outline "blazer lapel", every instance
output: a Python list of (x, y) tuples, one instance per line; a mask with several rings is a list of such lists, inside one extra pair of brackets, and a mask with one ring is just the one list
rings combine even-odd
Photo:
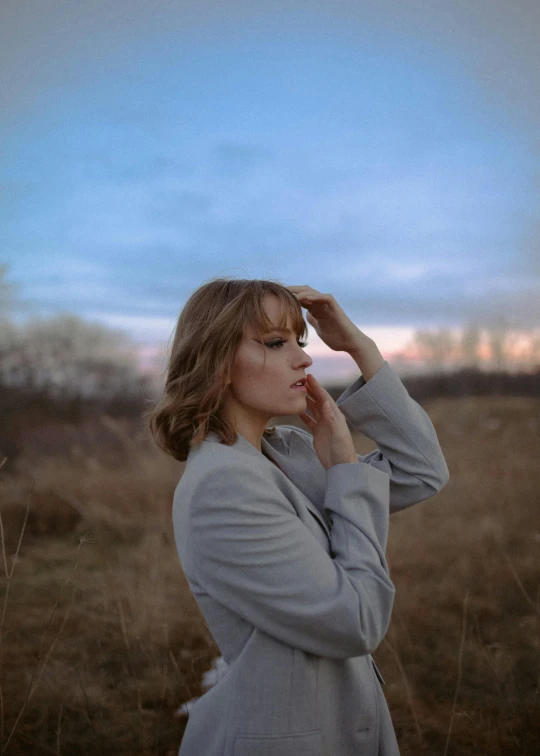
[(263, 448), (266, 453), (279, 464), (290, 479), (321, 512), (324, 506), (325, 472), (323, 465), (314, 464), (314, 453), (308, 442), (298, 433), (291, 433), (289, 437), (289, 444), (287, 445), (282, 437), (276, 438), (262, 439)]
[(325, 468), (320, 464), (314, 463), (313, 451), (308, 442), (304, 440), (301, 434), (292, 432), (289, 437), (289, 444), (287, 445), (282, 437), (262, 437), (262, 447), (265, 453), (275, 461), (293, 484), (304, 494), (306, 506), (322, 525), (329, 539), (330, 537), (329, 523), (324, 512), (324, 502), (326, 478)]
[[(302, 500), (307, 508), (320, 523), (330, 540), (330, 525), (324, 513), (324, 499), (326, 475), (323, 465), (314, 464), (313, 451), (299, 433), (290, 433), (288, 445), (283, 436), (277, 435), (278, 430), (275, 435), (267, 438), (263, 435), (261, 441), (261, 446), (265, 454), (277, 464), (285, 475), (296, 487), (304, 495)], [(259, 462), (263, 456), (246, 438), (239, 434), (237, 440), (234, 445), (238, 450), (253, 455)], [(206, 440), (220, 444), (220, 437), (212, 431), (207, 434)]]

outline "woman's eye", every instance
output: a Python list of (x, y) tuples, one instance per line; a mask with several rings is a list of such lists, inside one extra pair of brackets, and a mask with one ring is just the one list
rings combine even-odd
[[(282, 346), (282, 345), (287, 342), (284, 341), (286, 340), (280, 339), (279, 340), (267, 343), (266, 345), (271, 348), (278, 347)], [(308, 342), (301, 341), (297, 341), (298, 345), (302, 348), (305, 348), (308, 344)]]

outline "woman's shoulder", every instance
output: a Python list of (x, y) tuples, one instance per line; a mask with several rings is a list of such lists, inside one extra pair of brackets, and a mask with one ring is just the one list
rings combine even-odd
[[(241, 438), (237, 444), (227, 445), (215, 440), (204, 440), (196, 447), (190, 451), (181, 477), (177, 485), (177, 489), (185, 493), (199, 487), (204, 483), (207, 488), (210, 481), (221, 481), (223, 486), (228, 481), (233, 480), (246, 471), (264, 469), (265, 460), (263, 455), (250, 448), (246, 454), (247, 442)], [(260, 460), (256, 457), (260, 455)]]
[[(221, 475), (224, 483), (226, 479), (231, 479), (231, 471), (236, 475), (246, 470), (251, 471), (256, 470), (266, 474), (274, 468), (269, 467), (265, 455), (258, 452), (243, 438), (239, 438), (236, 444), (229, 445), (221, 443), (213, 435), (211, 440), (206, 439), (189, 452), (183, 473), (177, 486), (185, 491), (211, 478), (218, 481)], [(313, 438), (311, 433), (295, 425), (289, 424), (275, 425), (274, 433), (268, 434), (263, 434), (264, 441), (281, 454), (287, 456), (297, 453), (302, 454), (307, 445), (313, 451)]]

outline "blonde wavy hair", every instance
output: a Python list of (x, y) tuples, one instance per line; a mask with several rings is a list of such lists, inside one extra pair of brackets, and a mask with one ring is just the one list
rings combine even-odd
[[(181, 311), (176, 324), (167, 365), (163, 395), (143, 413), (153, 441), (158, 448), (180, 461), (185, 461), (192, 446), (200, 443), (210, 431), (216, 432), (225, 444), (232, 445), (237, 439), (237, 433), (221, 413), (229, 388), (235, 353), (248, 323), (252, 326), (263, 344), (262, 335), (273, 327), (263, 308), (263, 298), (270, 293), (277, 297), (281, 306), (281, 319), (277, 326), (285, 328), (290, 314), (293, 329), (299, 338), (307, 339), (307, 328), (298, 299), (283, 285), (271, 280), (214, 278), (202, 285), (192, 293)], [(275, 426), (268, 424), (263, 433), (271, 436), (275, 431)]]

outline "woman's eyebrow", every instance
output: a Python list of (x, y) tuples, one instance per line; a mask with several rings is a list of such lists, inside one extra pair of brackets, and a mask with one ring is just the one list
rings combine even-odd
[(291, 329), (287, 328), (279, 328), (275, 327), (277, 328), (273, 328), (270, 330), (265, 332), (265, 334), (271, 333), (276, 331), (279, 332), (288, 333), (286, 334), (292, 333)]

